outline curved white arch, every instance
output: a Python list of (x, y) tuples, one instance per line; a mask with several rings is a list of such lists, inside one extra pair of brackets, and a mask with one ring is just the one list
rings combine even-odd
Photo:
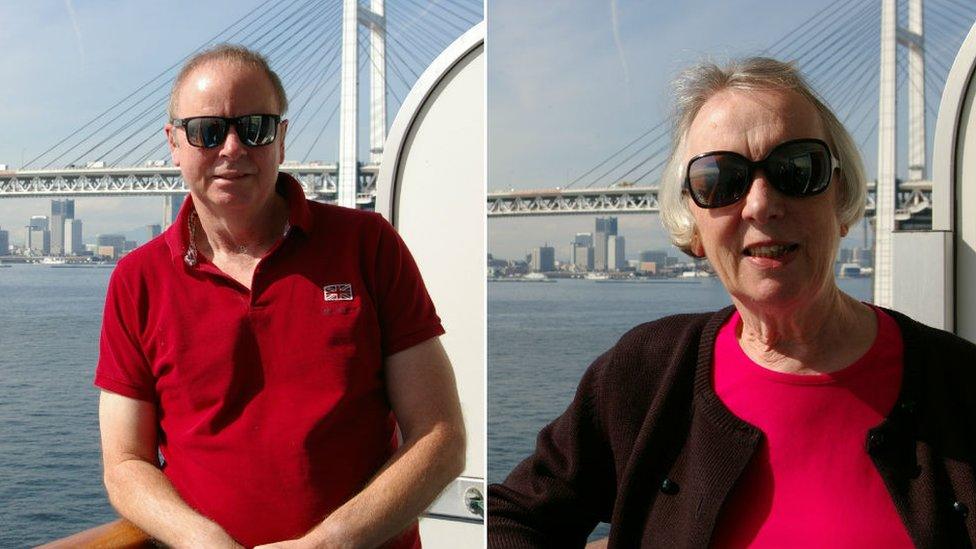
[(972, 341), (976, 341), (976, 109), (976, 25), (974, 25), (959, 50), (947, 78), (940, 105), (933, 145), (933, 231), (946, 231), (952, 237), (948, 241), (948, 256), (945, 260), (948, 280), (945, 304), (947, 328)]
[(446, 330), (442, 340), (455, 369), (468, 437), (466, 468), (462, 476), (448, 487), (421, 522), (421, 533), (425, 548), (477, 548), (483, 545), (483, 520), (466, 506), (465, 496), (475, 489), (484, 495), (485, 461), (485, 347), (486, 289), (485, 264), (485, 99), (484, 22), (459, 37), (422, 74), (402, 104), (388, 135), (376, 184), (376, 209), (396, 226), (414, 256)]

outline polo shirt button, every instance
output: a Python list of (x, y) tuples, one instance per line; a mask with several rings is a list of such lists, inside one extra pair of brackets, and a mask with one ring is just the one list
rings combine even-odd
[(660, 488), (662, 492), (669, 495), (673, 495), (678, 493), (680, 489), (679, 485), (675, 482), (671, 480), (666, 478), (661, 484)]
[(959, 514), (962, 518), (966, 518), (968, 515), (968, 508), (964, 503), (957, 501), (953, 503), (953, 510)]

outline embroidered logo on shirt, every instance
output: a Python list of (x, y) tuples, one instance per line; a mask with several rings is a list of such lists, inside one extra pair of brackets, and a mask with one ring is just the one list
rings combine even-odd
[(323, 287), (325, 301), (353, 301), (353, 292), (351, 283), (342, 283), (340, 284), (335, 284), (327, 285)]

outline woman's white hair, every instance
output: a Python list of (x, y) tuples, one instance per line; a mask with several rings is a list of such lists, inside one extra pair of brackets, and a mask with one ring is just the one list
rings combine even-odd
[(659, 188), (660, 217), (674, 244), (687, 254), (694, 256), (692, 245), (696, 230), (694, 219), (683, 191), (686, 142), (691, 125), (704, 104), (717, 93), (728, 89), (751, 90), (790, 90), (799, 94), (812, 104), (818, 112), (827, 135), (828, 144), (840, 163), (841, 171), (837, 217), (841, 224), (850, 227), (863, 216), (866, 197), (866, 184), (862, 161), (854, 140), (838, 119), (810, 87), (794, 65), (769, 58), (752, 57), (730, 62), (722, 68), (711, 62), (703, 62), (682, 72), (673, 82), (674, 102), (672, 140), (673, 148), (662, 175)]

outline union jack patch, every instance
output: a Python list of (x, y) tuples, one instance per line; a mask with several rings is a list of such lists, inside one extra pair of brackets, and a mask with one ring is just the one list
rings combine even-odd
[(353, 292), (351, 283), (342, 283), (340, 284), (335, 284), (327, 285), (323, 287), (325, 301), (349, 301), (353, 300)]

